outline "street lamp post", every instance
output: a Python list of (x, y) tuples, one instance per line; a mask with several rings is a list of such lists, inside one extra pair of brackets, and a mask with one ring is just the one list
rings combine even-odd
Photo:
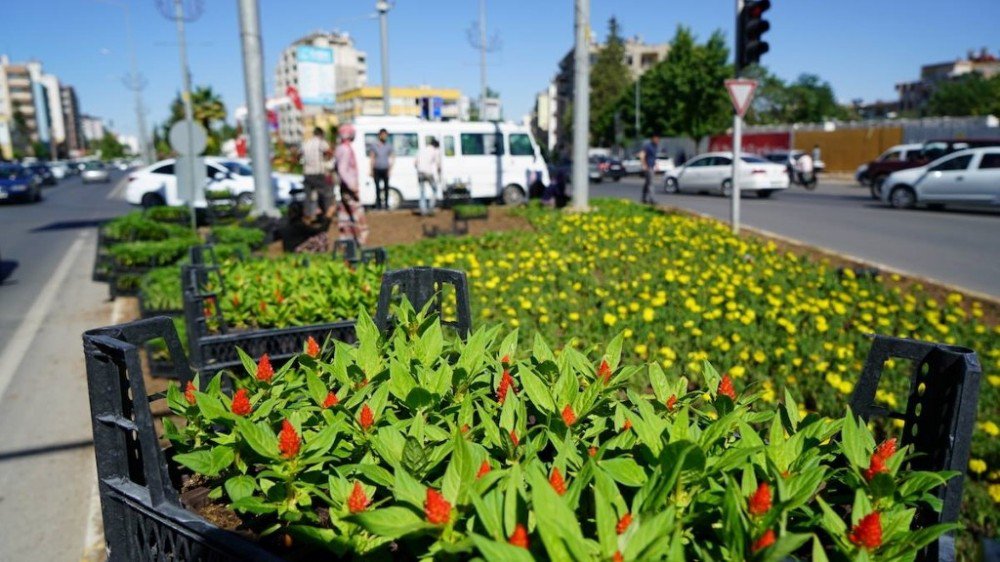
[(572, 176), (574, 209), (582, 211), (588, 209), (589, 184), (588, 163), (587, 157), (589, 130), (589, 40), (590, 36), (589, 19), (589, 0), (575, 0), (575, 45), (574, 62), (575, 66), (573, 118), (573, 163)]
[(271, 184), (271, 172), (269, 156), (269, 142), (266, 117), (263, 68), (262, 41), (260, 31), (260, 21), (257, 0), (238, 0), (245, 83), (250, 137), (251, 158), (255, 188), (254, 205), (256, 214), (268, 216), (277, 216)]
[(387, 14), (392, 5), (386, 0), (378, 0), (376, 3), (376, 9), (379, 14), (380, 20), (381, 50), (381, 66), (383, 97), (383, 111), (386, 116), (391, 115), (391, 94), (389, 78), (389, 60), (388, 37), (388, 27)]
[(153, 151), (146, 134), (145, 113), (142, 98), (142, 90), (147, 86), (147, 81), (138, 70), (137, 60), (131, 25), (130, 6), (128, 2), (119, 2), (112, 0), (100, 0), (104, 3), (123, 9), (126, 37), (126, 43), (129, 54), (130, 71), (123, 79), (124, 86), (133, 92), (136, 115), (137, 131), (137, 136), (139, 143), (140, 156), (145, 164), (150, 164), (153, 160)]

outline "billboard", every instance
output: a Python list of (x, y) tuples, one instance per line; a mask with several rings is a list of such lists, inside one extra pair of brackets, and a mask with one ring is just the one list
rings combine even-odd
[(302, 104), (333, 107), (336, 101), (336, 77), (334, 55), (333, 48), (306, 46), (297, 46), (296, 55), (298, 75), (298, 93)]

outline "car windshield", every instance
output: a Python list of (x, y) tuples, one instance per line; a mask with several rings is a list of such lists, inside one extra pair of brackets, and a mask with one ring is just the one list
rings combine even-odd
[(755, 156), (742, 156), (741, 159), (742, 161), (750, 163), (768, 163), (769, 161), (763, 158)]
[(103, 169), (103, 165), (101, 163), (97, 162), (90, 162), (85, 165), (85, 170), (99, 170)]
[(21, 167), (14, 165), (0, 165), (0, 176), (7, 177), (20, 175), (21, 171)]

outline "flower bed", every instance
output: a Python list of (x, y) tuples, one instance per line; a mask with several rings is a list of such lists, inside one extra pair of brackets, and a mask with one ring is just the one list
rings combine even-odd
[[(183, 389), (171, 386), (166, 399), (183, 424), (163, 423), (176, 463), (197, 476), (188, 481), (185, 497), (209, 497), (201, 512), (219, 524), (253, 537), (277, 553), (326, 550), (337, 556), (358, 555), (404, 559), (478, 556), (489, 561), (545, 559), (584, 560), (698, 559), (730, 560), (799, 558), (906, 559), (952, 526), (913, 527), (914, 509), (935, 503), (929, 492), (954, 474), (907, 471), (901, 468), (908, 454), (889, 439), (877, 445), (868, 429), (843, 411), (833, 419), (812, 414), (803, 417), (789, 393), (778, 406), (703, 362), (697, 382), (665, 373), (656, 363), (641, 367), (620, 362), (625, 339), (622, 335), (590, 357), (569, 346), (555, 352), (538, 336), (529, 348), (519, 348), (517, 331), (502, 335), (499, 327), (479, 329), (464, 342), (444, 337), (440, 324), (403, 309), (397, 330), (385, 339), (363, 311), (358, 317), (358, 347), (339, 344), (325, 353), (312, 341), (300, 358), (275, 371), (266, 359), (244, 358), (245, 373), (232, 397), (222, 394), (219, 376), (198, 391), (197, 381)], [(645, 391), (634, 390), (637, 376), (650, 383)]]
[[(391, 248), (395, 264), (452, 267), (468, 271), (475, 324), (498, 320), (530, 337), (535, 334), (591, 352), (620, 330), (624, 332), (623, 362), (657, 361), (668, 372), (696, 375), (709, 356), (736, 380), (758, 380), (764, 402), (774, 402), (788, 390), (801, 404), (804, 411), (836, 416), (851, 393), (868, 345), (866, 334), (873, 332), (964, 345), (979, 352), (987, 382), (983, 385), (963, 517), (966, 525), (978, 535), (992, 537), (998, 533), (1000, 494), (1000, 419), (1000, 326), (986, 320), (988, 308), (959, 294), (934, 297), (918, 285), (898, 285), (898, 279), (865, 278), (779, 250), (775, 244), (731, 236), (725, 224), (678, 214), (668, 214), (621, 201), (596, 200), (593, 213), (561, 214), (530, 207), (524, 212), (537, 231), (505, 233), (473, 238), (429, 240)], [(901, 410), (905, 402), (904, 361), (891, 361), (885, 389), (878, 394), (882, 405)]]

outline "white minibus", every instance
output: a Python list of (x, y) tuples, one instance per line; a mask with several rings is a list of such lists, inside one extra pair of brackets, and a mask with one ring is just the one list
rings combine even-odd
[(445, 122), (427, 121), (414, 117), (357, 117), (354, 122), (356, 136), (353, 145), (361, 178), (361, 203), (372, 206), (376, 200), (374, 180), (371, 176), (368, 147), (375, 143), (380, 129), (386, 129), (395, 157), (389, 183), (388, 206), (394, 209), (419, 200), (419, 188), (415, 164), (416, 153), (433, 137), (438, 139), (442, 155), (442, 185), (438, 185), (438, 200), (442, 197), (445, 186), (461, 183), (467, 187), (472, 198), (498, 200), (508, 204), (517, 204), (525, 201), (533, 185), (539, 182), (543, 187), (549, 183), (548, 168), (528, 128), (524, 126), (508, 123), (449, 121)]

